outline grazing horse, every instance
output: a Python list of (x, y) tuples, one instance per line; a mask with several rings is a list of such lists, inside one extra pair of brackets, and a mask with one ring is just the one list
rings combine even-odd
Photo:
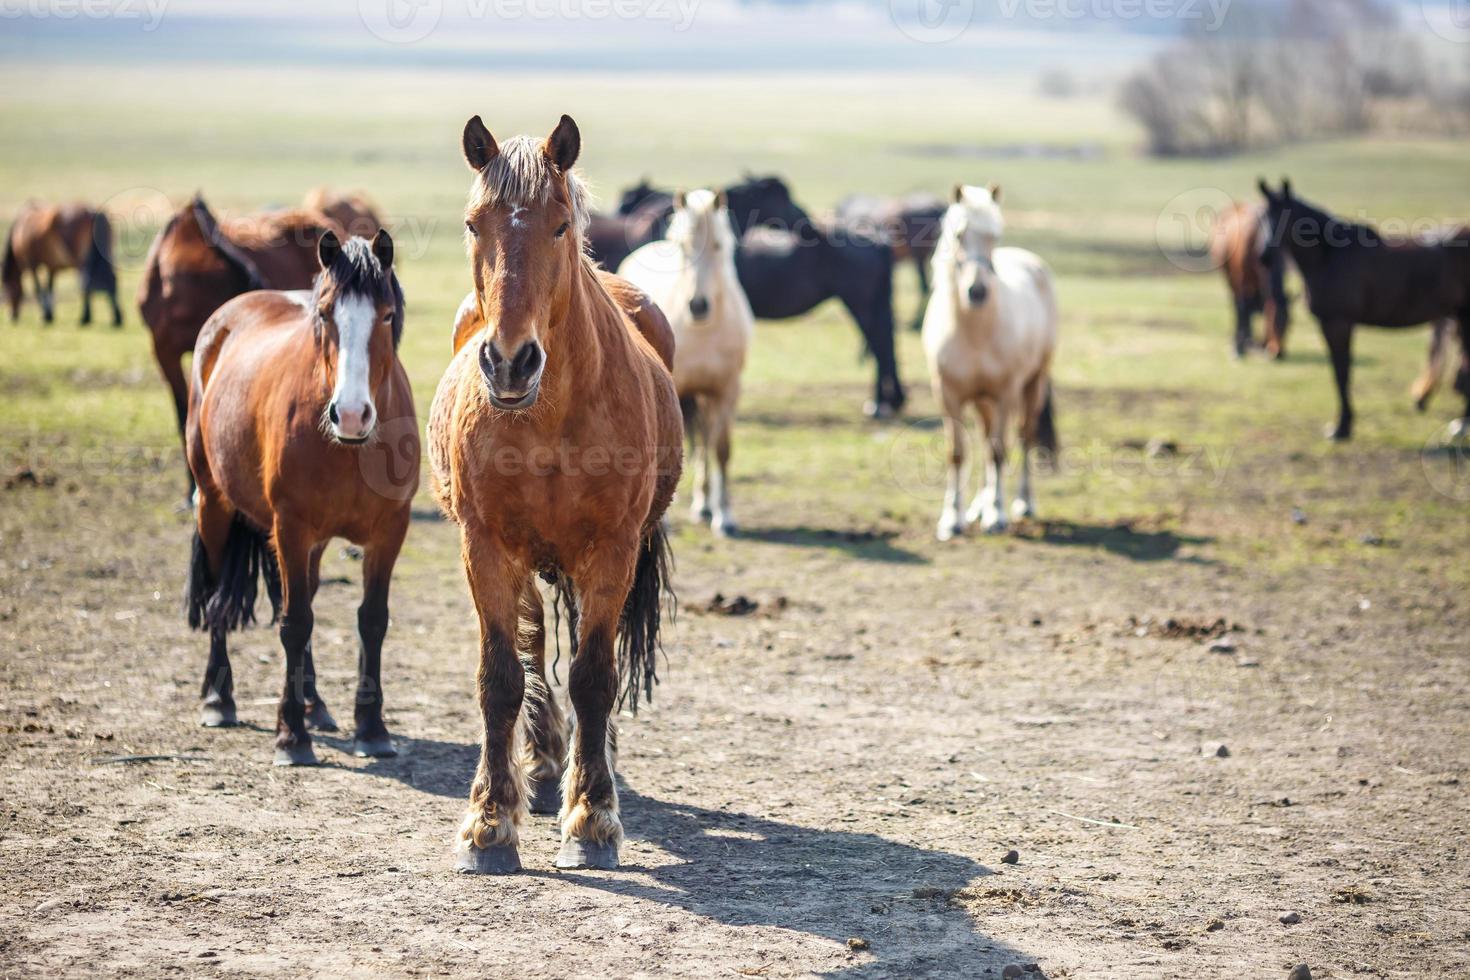
[[(691, 512), (695, 520), (708, 523), (718, 536), (732, 535), (737, 530), (729, 498), (728, 472), (734, 417), (740, 389), (740, 377), (754, 329), (753, 314), (737, 277), (734, 259), (736, 240), (723, 192), (698, 190), (676, 194), (666, 241), (650, 243), (635, 251), (621, 266), (618, 273), (648, 293), (667, 314), (676, 339), (673, 375), (696, 464)], [(709, 465), (712, 447), (717, 466)]]
[(888, 198), (870, 195), (850, 195), (838, 202), (835, 211), (837, 220), (849, 226), (860, 228), (887, 241), (892, 249), (895, 263), (911, 261), (918, 277), (920, 301), (910, 326), (915, 332), (921, 329), (930, 292), (929, 267), (935, 250), (946, 205), (940, 198), (928, 193), (916, 192), (900, 198)]
[[(666, 358), (645, 337), (668, 338), (667, 323), (642, 323), (625, 309), (637, 304), (645, 322), (664, 318), (628, 286), (614, 291), (582, 250), (588, 209), (584, 187), (572, 170), (582, 144), (575, 122), (565, 115), (547, 140), (518, 136), (499, 145), (477, 115), (463, 129), (463, 151), (474, 178), (464, 221), (478, 316), (458, 318), (477, 333), (456, 337), (457, 351), (438, 386), (427, 428), (434, 493), (447, 514), (462, 526), (462, 555), (481, 630), (477, 694), (484, 725), (481, 757), (456, 845), (456, 869), (481, 874), (519, 870), (518, 835), (531, 799), (539, 813), (555, 809), (560, 786), (561, 867), (616, 867), (622, 834), (612, 760), (612, 711), (625, 698), (636, 709), (640, 691), (651, 695), (668, 563), (661, 521), (679, 482), (682, 430), (678, 400)], [(568, 762), (563, 718), (545, 678), (545, 626), (537, 574), (555, 583), (558, 599), (569, 603), (574, 646), (568, 688), (577, 721)]]
[(138, 294), (140, 312), (151, 333), (155, 358), (173, 396), (180, 433), (184, 431), (188, 410), (188, 387), (182, 358), (193, 350), (201, 328), (212, 313), (230, 299), (247, 291), (263, 289), (310, 289), (318, 268), (318, 245), (327, 230), (339, 231), (328, 218), (312, 211), (269, 212), (217, 221), (201, 197), (196, 197), (172, 216), (151, 244)]
[(854, 319), (876, 364), (874, 392), (864, 411), (873, 418), (897, 416), (907, 400), (897, 368), (892, 305), (892, 251), (886, 243), (855, 230), (811, 224), (795, 232), (753, 227), (742, 237), (736, 252), (737, 273), (755, 316), (762, 319), (785, 319), (802, 315), (830, 298), (838, 298)]
[[(286, 680), (278, 707), (275, 765), (309, 765), (317, 762), (307, 725), (331, 731), (337, 728), (317, 691), (312, 653), (313, 608), (323, 551), (333, 537), (343, 537), (363, 547), (363, 599), (358, 611), (359, 671), (355, 708), (354, 755), (380, 757), (396, 754), (382, 717), (381, 650), (389, 620), (388, 599), (392, 572), (410, 522), (410, 504), (418, 479), (420, 452), (411, 386), (397, 354), (404, 313), (402, 294), (392, 268), (393, 244), (385, 231), (370, 244), (358, 237), (343, 243), (329, 230), (319, 240), (320, 273), (311, 292), (256, 291), (229, 301), (211, 316), (198, 340), (187, 423), (187, 457), (199, 490), (188, 599), (189, 623), (210, 633), (209, 656), (202, 689), (202, 723), (207, 726), (232, 725), (237, 721), (226, 634), (253, 621), (258, 575), (264, 574), (274, 613), (279, 614)], [(381, 480), (379, 453), (390, 454), (391, 479)], [(378, 442), (382, 426), (391, 425), (390, 444)]]
[[(4, 248), (2, 282), (12, 321), (17, 321), (23, 297), (23, 275), (30, 272), (44, 323), (54, 323), (54, 281), (56, 272), (73, 268), (79, 269), (82, 300), (81, 326), (88, 326), (92, 322), (91, 299), (93, 292), (103, 292), (111, 302), (114, 328), (122, 325), (122, 314), (117, 299), (117, 286), (113, 252), (113, 232), (106, 214), (81, 204), (54, 206), (31, 202), (22, 208), (11, 227)], [(46, 274), (45, 283), (41, 277), (42, 269)]]
[[(1318, 321), (1330, 354), (1339, 400), (1339, 415), (1327, 435), (1336, 442), (1351, 439), (1354, 417), (1350, 391), (1352, 333), (1357, 324), (1391, 328), (1407, 328), (1450, 317), (1458, 319), (1462, 348), (1470, 352), (1470, 225), (1430, 238), (1413, 240), (1387, 237), (1371, 226), (1343, 220), (1296, 197), (1288, 179), (1274, 192), (1263, 178), (1258, 185), (1267, 202), (1267, 221), (1271, 232), (1267, 251), (1286, 250), (1307, 286), (1309, 308)], [(1470, 418), (1470, 394), (1468, 390), (1465, 416)], [(1461, 390), (1470, 389), (1470, 384), (1458, 384)]]
[(1284, 252), (1266, 249), (1268, 231), (1264, 206), (1236, 202), (1220, 214), (1212, 230), (1211, 255), (1213, 263), (1222, 270), (1233, 301), (1236, 318), (1233, 352), (1237, 358), (1244, 357), (1253, 340), (1252, 319), (1262, 313), (1265, 326), (1264, 348), (1273, 360), (1285, 357), (1285, 335), (1289, 325), (1290, 302), (1285, 290), (1285, 271)]
[(341, 193), (327, 186), (321, 186), (308, 191), (303, 202), (303, 209), (324, 215), (336, 226), (336, 230), (349, 236), (372, 240), (385, 226), (377, 211), (365, 194), (358, 192)]
[[(1037, 255), (1015, 247), (996, 247), (1003, 230), (998, 186), (956, 186), (954, 202), (947, 210), (933, 265), (934, 292), (924, 318), (923, 340), (936, 396), (942, 410), (950, 450), (947, 492), (937, 531), (941, 542), (962, 533), (969, 522), (979, 521), (983, 530), (994, 534), (1006, 528), (1002, 475), (1007, 453), (1007, 427), (1019, 423), (1023, 444), (1020, 486), (1011, 511), (1018, 518), (1036, 514), (1030, 469), (1031, 450), (1056, 451), (1050, 372), (1058, 337), (1058, 314), (1052, 273)], [(989, 449), (985, 484), (963, 517), (960, 510), (966, 482), (966, 409), (973, 404), (982, 422)]]

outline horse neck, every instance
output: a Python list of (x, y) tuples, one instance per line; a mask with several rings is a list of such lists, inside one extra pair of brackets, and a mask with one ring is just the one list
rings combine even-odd
[(542, 384), (551, 394), (557, 423), (563, 417), (572, 398), (586, 399), (589, 393), (594, 395), (602, 390), (608, 352), (618, 341), (619, 332), (625, 333), (617, 305), (599, 281), (590, 260), (579, 256), (569, 290), (566, 309), (547, 329), (548, 356)]

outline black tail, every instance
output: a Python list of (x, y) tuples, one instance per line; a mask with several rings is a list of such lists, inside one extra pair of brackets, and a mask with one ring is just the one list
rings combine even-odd
[(680, 398), (679, 403), (683, 421), (685, 436), (692, 446), (696, 429), (696, 425), (698, 418), (698, 400), (696, 396), (688, 395)]
[(239, 248), (225, 236), (201, 196), (196, 196), (191, 205), (194, 218), (206, 240), (221, 258), (239, 273), (245, 281), (242, 291), (252, 291), (266, 288), (263, 276), (251, 257)]
[(104, 213), (98, 212), (93, 215), (92, 232), (86, 255), (82, 258), (81, 275), (87, 289), (113, 294), (117, 289), (115, 267), (113, 261), (113, 235), (109, 219)]
[(249, 523), (243, 516), (236, 514), (229, 530), (218, 581), (211, 581), (206, 551), (197, 530), (194, 536), (186, 603), (189, 626), (195, 629), (232, 631), (253, 624), (259, 580), (263, 574), (272, 608), (272, 624), (279, 618), (281, 603), (281, 581), (276, 558), (267, 535)]
[(618, 644), (619, 669), (625, 685), (619, 699), (619, 709), (626, 703), (636, 715), (641, 691), (651, 701), (656, 680), (657, 656), (661, 649), (660, 631), (664, 601), (667, 596), (672, 614), (675, 604), (671, 585), (672, 555), (662, 524), (658, 522), (640, 546), (634, 580), (622, 612)]
[[(636, 714), (641, 696), (651, 700), (654, 687), (657, 683), (657, 656), (661, 649), (660, 631), (664, 602), (667, 597), (671, 613), (676, 605), (671, 586), (672, 556), (662, 525), (658, 524), (640, 545), (634, 581), (621, 614), (618, 635), (618, 663), (623, 685), (618, 701), (619, 710), (626, 704)], [(563, 572), (553, 577), (543, 576), (553, 586), (553, 606), (558, 627), (563, 613), (567, 617), (573, 660), (577, 654), (577, 635), (579, 619), (573, 583)], [(559, 627), (556, 660), (560, 659)]]
[(1053, 406), (1053, 390), (1052, 386), (1048, 380), (1046, 395), (1036, 423), (1036, 446), (1053, 457), (1057, 454), (1059, 446)]

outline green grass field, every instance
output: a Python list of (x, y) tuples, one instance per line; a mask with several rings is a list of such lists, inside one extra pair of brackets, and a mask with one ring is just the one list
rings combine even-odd
[[(317, 183), (367, 190), (393, 223), (410, 310), (404, 352), (423, 412), (448, 356), (449, 322), (467, 283), (459, 214), (468, 179), (457, 146), (463, 119), (478, 111), (498, 134), (547, 131), (562, 110), (577, 117), (585, 137), (581, 165), (605, 200), (644, 174), (668, 185), (719, 183), (746, 169), (787, 175), (804, 205), (823, 210), (847, 192), (944, 191), (957, 180), (1004, 184), (1013, 243), (1037, 249), (1059, 272), (1064, 325), (1057, 377), (1063, 461), (1039, 486), (1045, 517), (1095, 529), (1098, 546), (1108, 546), (1112, 523), (1143, 521), (1210, 559), (1290, 567), (1307, 562), (1363, 570), (1409, 566), (1440, 584), (1464, 584), (1464, 563), (1437, 560), (1464, 545), (1463, 501), (1432, 490), (1420, 451), (1457, 409), (1444, 392), (1426, 417), (1413, 413), (1405, 391), (1422, 363), (1426, 335), (1361, 332), (1357, 352), (1358, 441), (1334, 448), (1319, 437), (1335, 405), (1318, 331), (1298, 304), (1287, 364), (1228, 360), (1229, 317), (1219, 277), (1179, 270), (1158, 246), (1170, 201), (1250, 195), (1256, 174), (1291, 174), (1300, 192), (1340, 210), (1381, 220), (1453, 219), (1470, 213), (1461, 142), (1360, 142), (1313, 145), (1224, 161), (1155, 162), (1138, 155), (1135, 133), (1102, 98), (1051, 101), (981, 78), (533, 77), (422, 71), (199, 70), (183, 65), (147, 71), (57, 70), (33, 96), (0, 105), (0, 213), (32, 197), (104, 201), (118, 222), (127, 329), (77, 330), (74, 279), (61, 284), (57, 327), (42, 330), (34, 303), (4, 335), (0, 449), (9, 464), (66, 470), (65, 459), (142, 459), (175, 466), (172, 417), (132, 301), (144, 254), (163, 207), (201, 189), (220, 211), (293, 203)], [(870, 374), (846, 315), (832, 303), (804, 320), (759, 327), (737, 439), (736, 485), (744, 523), (859, 528), (884, 524), (921, 541), (938, 509), (940, 440), (915, 335), (903, 332), (900, 363), (915, 399), (907, 423), (867, 426), (856, 416)], [(1093, 148), (1086, 160), (1009, 153), (1025, 144)], [(1148, 461), (1135, 447), (1155, 437), (1180, 443), (1180, 458)], [(896, 316), (905, 324), (915, 308), (913, 275), (900, 273)], [(949, 146), (992, 147), (994, 158), (933, 152)], [(127, 480), (104, 465), (87, 467), (93, 478)], [(1292, 507), (1310, 512), (1311, 525), (1293, 529)], [(1397, 547), (1365, 548), (1361, 536), (1379, 536)], [(169, 508), (174, 499), (137, 499), (136, 506)]]

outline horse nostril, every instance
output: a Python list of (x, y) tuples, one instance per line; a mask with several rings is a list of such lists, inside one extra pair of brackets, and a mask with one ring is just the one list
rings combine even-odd
[(975, 304), (983, 303), (987, 296), (988, 292), (987, 288), (982, 284), (975, 284), (969, 288), (968, 293), (970, 300)]
[(701, 318), (708, 314), (709, 308), (709, 302), (705, 297), (697, 296), (690, 301), (689, 307), (691, 314), (697, 318)]
[(542, 362), (542, 353), (539, 344), (534, 341), (527, 341), (518, 351), (511, 368), (512, 376), (518, 378), (528, 378), (536, 372)]
[(328, 407), (328, 413), (329, 421), (334, 425), (340, 425), (340, 420), (336, 402), (332, 401)]

